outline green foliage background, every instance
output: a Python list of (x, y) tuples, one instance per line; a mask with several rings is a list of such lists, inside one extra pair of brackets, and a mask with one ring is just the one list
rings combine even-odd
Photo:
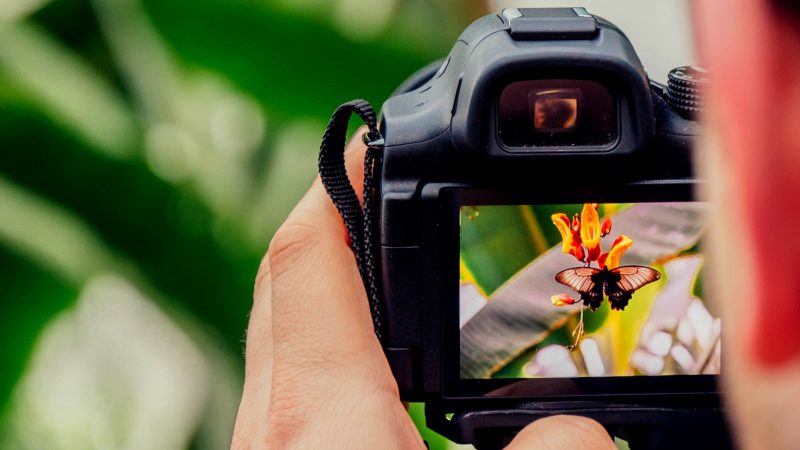
[[(484, 12), (484, 3), (437, 0), (338, 1), (310, 0), (6, 0), (0, 8), (0, 343), (0, 430), (5, 430), (0, 449), (49, 443), (55, 448), (89, 448), (82, 437), (61, 439), (43, 423), (40, 440), (20, 441), (18, 421), (25, 419), (26, 397), (19, 392), (49, 326), (76, 310), (83, 289), (97, 277), (110, 272), (130, 283), (189, 336), (199, 350), (226, 367), (231, 392), (222, 411), (234, 411), (241, 384), (243, 342), (255, 272), (273, 232), (315, 176), (318, 141), (335, 106), (353, 98), (365, 98), (378, 107), (405, 77), (432, 60), (442, 57), (465, 24)], [(183, 445), (188, 448), (211, 448), (227, 441), (234, 417), (229, 413), (216, 427), (200, 423)], [(117, 448), (126, 448), (124, 433), (119, 433)]]

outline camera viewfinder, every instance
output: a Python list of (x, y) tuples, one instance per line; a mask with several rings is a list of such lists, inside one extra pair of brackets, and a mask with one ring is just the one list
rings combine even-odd
[(561, 132), (568, 132), (576, 127), (578, 118), (580, 93), (579, 89), (552, 89), (554, 90), (531, 91), (529, 98), (529, 103), (532, 104), (534, 123), (534, 128), (539, 131), (556, 133)]
[(500, 96), (498, 107), (498, 135), (502, 144), (511, 149), (518, 148), (588, 147), (601, 148), (610, 146), (616, 141), (618, 134), (618, 124), (615, 100), (610, 91), (599, 82), (588, 80), (552, 79), (519, 81), (511, 83), (504, 88)]

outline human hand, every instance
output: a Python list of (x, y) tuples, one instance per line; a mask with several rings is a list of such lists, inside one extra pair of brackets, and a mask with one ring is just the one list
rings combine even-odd
[[(232, 450), (341, 448), (424, 449), (425, 445), (400, 400), (397, 387), (379, 343), (374, 334), (367, 299), (343, 223), (318, 178), (275, 235), (258, 271), (247, 339), (244, 389), (231, 446)], [(594, 421), (578, 417), (558, 416), (540, 420), (525, 428), (510, 445), (508, 449), (616, 449), (603, 427)], [(346, 153), (348, 174), (362, 174), (365, 147), (361, 142), (362, 130), (351, 142)], [(357, 193), (361, 191), (362, 181), (359, 175), (351, 178)]]

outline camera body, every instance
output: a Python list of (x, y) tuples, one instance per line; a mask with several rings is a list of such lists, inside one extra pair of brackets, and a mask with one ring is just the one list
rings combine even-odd
[[(592, 416), (590, 411), (618, 411), (598, 416), (607, 426), (662, 420), (646, 411), (716, 411), (718, 403), (715, 375), (686, 375), (643, 377), (571, 377), (490, 379), (464, 376), (462, 361), (465, 356), (459, 321), (459, 223), (463, 206), (581, 203), (588, 202), (692, 202), (698, 184), (691, 167), (693, 142), (703, 128), (690, 117), (691, 108), (675, 108), (668, 87), (650, 81), (630, 41), (618, 27), (577, 7), (547, 9), (511, 9), (479, 19), (463, 32), (444, 62), (412, 76), (382, 107), (380, 126), (384, 141), (377, 196), (383, 346), (404, 401), (426, 401), (429, 426), (453, 439), (474, 442), (477, 428), (518, 428), (540, 416), (570, 412)], [(685, 104), (697, 106), (696, 98)]]

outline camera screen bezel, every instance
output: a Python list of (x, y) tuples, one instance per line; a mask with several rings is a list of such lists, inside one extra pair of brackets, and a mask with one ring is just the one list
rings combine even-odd
[(439, 391), (443, 400), (468, 399), (487, 401), (506, 399), (541, 401), (552, 401), (623, 398), (630, 400), (639, 397), (649, 400), (658, 395), (669, 395), (674, 398), (681, 395), (719, 395), (718, 375), (688, 375), (515, 379), (460, 379), (459, 280), (460, 227), (459, 222), (460, 206), (547, 204), (567, 204), (591, 202), (647, 202), (696, 201), (694, 193), (698, 183), (693, 180), (666, 180), (641, 182), (607, 187), (570, 186), (553, 193), (552, 186), (530, 187), (524, 190), (501, 188), (481, 188), (440, 185), (427, 187), (423, 192), (438, 219), (427, 223), (432, 241), (423, 246), (428, 254), (423, 256), (428, 274), (438, 270), (438, 274), (425, 281), (438, 284), (439, 310), (429, 309), (425, 315), (426, 327), (432, 326), (441, 330), (439, 345), (429, 340), (436, 348), (427, 347), (428, 361), (438, 359), (441, 366), (430, 374), (440, 376), (441, 384)]

